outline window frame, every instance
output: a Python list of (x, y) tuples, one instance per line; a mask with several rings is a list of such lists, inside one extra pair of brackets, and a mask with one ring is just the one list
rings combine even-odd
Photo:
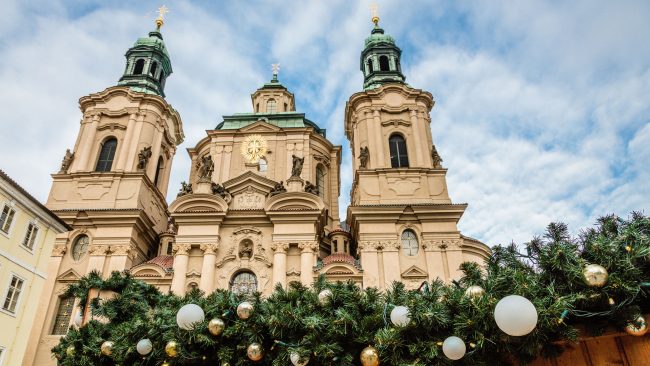
[(235, 292), (239, 295), (252, 296), (257, 292), (259, 292), (259, 281), (256, 274), (253, 271), (245, 269), (244, 270), (240, 270), (236, 272), (232, 275), (230, 280), (229, 283), (229, 291), (233, 292), (233, 287), (237, 278), (242, 275), (246, 274), (250, 275), (254, 278), (255, 288), (252, 293)]
[[(25, 236), (21, 244), (21, 248), (22, 247), (32, 253), (33, 253), (36, 242), (36, 237), (37, 239), (40, 229), (37, 221), (33, 220), (28, 222), (27, 229)], [(26, 245), (26, 240), (27, 242), (28, 236), (31, 243), (31, 246)]]
[[(86, 234), (78, 234), (73, 240), (70, 249), (70, 255), (73, 260), (73, 261), (77, 262), (84, 258), (87, 253), (88, 253), (88, 249), (90, 246), (90, 236)], [(85, 251), (77, 258), (74, 257), (74, 250), (75, 246), (82, 237), (86, 237), (88, 239), (88, 243), (86, 245)]]
[[(72, 321), (76, 306), (75, 305), (76, 300), (74, 296), (62, 297), (64, 296), (59, 296), (58, 299), (56, 309), (52, 323), (51, 330), (49, 334), (57, 336), (63, 336), (67, 334), (69, 330), (71, 321)], [(68, 300), (70, 298), (72, 302), (70, 310), (70, 314), (67, 320), (66, 330), (65, 333), (55, 333), (57, 325), (57, 319), (59, 315), (59, 311), (64, 300)]]
[(153, 179), (154, 186), (155, 186), (159, 189), (161, 189), (164, 172), (165, 168), (165, 164), (163, 156), (161, 155), (158, 160), (156, 164), (156, 171), (154, 175), (154, 181)]
[[(143, 75), (144, 73), (144, 69), (146, 65), (146, 60), (143, 58), (137, 58), (134, 63), (132, 75)], [(138, 67), (138, 62), (139, 62), (142, 61), (142, 70), (141, 68), (140, 72), (136, 72), (136, 71)]]
[[(266, 101), (266, 113), (271, 114), (276, 114), (277, 112), (277, 102), (275, 99), (271, 98)], [(273, 111), (270, 110), (271, 102), (272, 102), (273, 107)]]
[[(116, 159), (116, 156), (118, 148), (119, 142), (116, 136), (110, 135), (105, 138), (101, 144), (97, 157), (95, 165), (94, 172), (99, 173), (104, 173), (111, 172)], [(99, 170), (99, 164), (104, 161), (108, 161), (108, 159), (102, 160), (102, 154), (104, 150), (104, 146), (111, 141), (115, 141), (115, 146), (112, 153), (112, 156), (110, 160), (110, 165), (107, 170), (106, 167), (103, 167), (104, 170)]]
[[(268, 170), (268, 159), (267, 161), (265, 157), (260, 157), (258, 161), (258, 171), (261, 173), (266, 173)], [(264, 164), (261, 164), (262, 161), (264, 161)], [(264, 169), (262, 169), (262, 166), (264, 166)]]
[[(417, 232), (411, 228), (407, 228), (402, 231), (400, 235), (400, 243), (402, 250), (402, 254), (407, 257), (416, 257), (419, 253), (420, 244), (418, 238)], [(412, 240), (415, 240), (415, 253), (413, 253), (413, 246), (408, 247), (408, 254), (407, 252), (407, 248), (404, 244), (405, 239), (412, 243)], [(413, 238), (404, 238), (405, 233), (413, 233)]]
[[(27, 280), (23, 277), (13, 272), (11, 272), (9, 283), (8, 283), (2, 299), (2, 306), (0, 307), (0, 311), (9, 315), (16, 317), (18, 308), (19, 309), (22, 302), (22, 297), (23, 293)], [(20, 289), (18, 295), (17, 299), (15, 300), (14, 307), (13, 311), (9, 310), (10, 309), (5, 309), (5, 304), (14, 278), (18, 279), (18, 280), (22, 281)], [(11, 305), (11, 303), (14, 299), (15, 291), (13, 296), (12, 294), (12, 300), (10, 300), (9, 305)]]
[[(388, 139), (389, 145), (389, 156), (390, 160), (391, 168), (409, 168), (410, 166), (408, 147), (408, 144), (404, 135), (397, 132), (391, 133)], [(404, 150), (405, 154), (400, 154), (399, 142), (395, 142), (396, 148), (395, 146), (396, 152), (396, 159), (397, 165), (395, 166), (393, 162), (393, 157), (392, 148), (393, 144), (392, 140), (395, 138), (401, 138), (404, 145)], [(402, 165), (402, 158), (406, 159), (405, 160), (405, 165)]]
[[(15, 205), (10, 202), (5, 202), (2, 207), (2, 209), (0, 212), (0, 226), (0, 233), (8, 237), (10, 236), (16, 220), (16, 215), (18, 211), (15, 207)], [(6, 221), (2, 220), (4, 213), (5, 209), (8, 209), (7, 217), (10, 216), (12, 221), (9, 221), (9, 226), (6, 231), (2, 228), (6, 225)]]
[[(326, 178), (325, 178), (327, 174), (326, 170), (322, 164), (317, 164), (315, 173), (315, 177), (316, 185), (318, 189), (318, 195), (324, 202), (327, 195), (327, 182)], [(319, 178), (319, 171), (321, 172), (322, 183), (322, 187)]]
[[(379, 71), (386, 72), (391, 71), (390, 68), (390, 57), (389, 59), (388, 55), (380, 55), (378, 59), (379, 67)], [(384, 70), (382, 67), (382, 60), (385, 60), (386, 64), (385, 63), (386, 68)]]

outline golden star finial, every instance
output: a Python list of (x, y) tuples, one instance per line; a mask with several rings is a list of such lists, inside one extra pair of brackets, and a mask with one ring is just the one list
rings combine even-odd
[(371, 15), (371, 20), (377, 27), (380, 19), (379, 17), (378, 6), (376, 2), (374, 2), (370, 5)]
[(164, 5), (162, 5), (158, 10), (158, 14), (159, 14), (156, 20), (157, 29), (159, 30), (164, 23), (164, 18), (165, 14), (169, 12), (169, 9)]

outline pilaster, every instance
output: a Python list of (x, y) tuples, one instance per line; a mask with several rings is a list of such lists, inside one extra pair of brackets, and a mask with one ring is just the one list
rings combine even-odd
[(173, 244), (173, 251), (174, 258), (173, 267), (173, 272), (174, 270), (170, 291), (177, 295), (181, 296), (185, 294), (185, 283), (188, 267), (189, 257), (189, 253), (191, 249), (191, 244)]
[(218, 242), (214, 243), (205, 243), (200, 245), (200, 248), (203, 252), (203, 259), (201, 276), (199, 286), (199, 288), (207, 294), (211, 293), (214, 289), (215, 268), (217, 252), (219, 248), (219, 243)]
[(306, 286), (310, 286), (313, 282), (313, 268), (315, 264), (314, 259), (314, 254), (318, 248), (318, 242), (314, 241), (306, 241), (304, 242), (300, 242), (298, 246), (301, 250), (301, 270), (300, 279), (302, 284)]
[(271, 248), (274, 252), (273, 257), (273, 269), (272, 276), (273, 286), (279, 283), (282, 287), (286, 288), (287, 284), (286, 282), (287, 262), (287, 252), (290, 246), (288, 242), (274, 242), (271, 244)]

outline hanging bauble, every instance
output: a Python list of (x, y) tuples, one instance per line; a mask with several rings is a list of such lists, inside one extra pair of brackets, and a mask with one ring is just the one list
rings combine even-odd
[(500, 300), (497, 304), (494, 311), (494, 317), (497, 324), (500, 329), (507, 334), (513, 336), (522, 336), (530, 333), (536, 326), (538, 318), (538, 314), (534, 305), (527, 299), (521, 296), (515, 295), (509, 295)]
[(152, 350), (153, 346), (151, 341), (148, 339), (141, 339), (136, 345), (136, 349), (139, 354), (144, 356), (145, 355), (149, 354)]
[(464, 342), (460, 337), (452, 336), (445, 339), (443, 343), (442, 349), (445, 356), (452, 360), (458, 360), (465, 356), (466, 350), (466, 346)]
[(392, 323), (399, 327), (407, 326), (410, 322), (409, 309), (405, 306), (397, 306), (393, 308), (390, 314), (390, 318)]
[(626, 327), (625, 329), (626, 333), (627, 333), (634, 336), (643, 336), (647, 333), (648, 329), (647, 324), (644, 317), (640, 315), (636, 318), (634, 322), (630, 322)]
[(186, 304), (179, 309), (176, 316), (176, 320), (178, 325), (181, 329), (188, 330), (192, 330), (199, 323), (203, 322), (205, 317), (203, 309), (199, 305), (193, 304)]
[(320, 291), (318, 295), (318, 299), (320, 304), (323, 305), (325, 305), (329, 303), (330, 299), (333, 294), (331, 290), (329, 289), (325, 289), (321, 291)]
[(379, 364), (379, 355), (377, 349), (371, 346), (367, 346), (369, 347), (364, 348), (361, 353), (360, 355), (360, 359), (363, 366), (378, 366)]
[(68, 346), (66, 350), (66, 355), (71, 357), (75, 355), (75, 347), (71, 345), (72, 346)]
[(208, 324), (208, 329), (211, 334), (215, 336), (219, 336), (223, 331), (225, 327), (225, 325), (224, 321), (218, 318), (213, 318)]
[(162, 363), (161, 366), (170, 366), (170, 364), (169, 363), (165, 361), (165, 362)]
[(249, 302), (248, 301), (244, 301), (237, 306), (237, 314), (239, 318), (245, 320), (249, 318), (252, 315), (254, 310), (254, 306)]
[(600, 287), (604, 286), (607, 282), (608, 278), (608, 272), (604, 267), (597, 264), (590, 264), (584, 267), (583, 276), (585, 281), (588, 286), (593, 287)]
[(295, 366), (303, 366), (307, 365), (309, 361), (309, 357), (305, 356), (301, 357), (299, 353), (295, 352), (291, 352), (290, 355), (290, 359), (291, 363)]
[(74, 324), (78, 327), (81, 327), (83, 322), (83, 314), (80, 310), (75, 316), (74, 320)]
[(247, 351), (247, 355), (250, 360), (254, 361), (258, 361), (262, 359), (263, 357), (263, 348), (261, 344), (257, 343), (253, 343), (248, 346)]
[(106, 356), (110, 356), (112, 354), (113, 350), (114, 342), (110, 341), (104, 341), (100, 347), (101, 353)]
[(480, 286), (476, 285), (472, 285), (467, 288), (465, 292), (465, 296), (468, 297), (473, 298), (477, 298), (482, 296), (485, 294), (485, 290)]
[(177, 342), (173, 341), (168, 341), (165, 347), (165, 351), (168, 356), (171, 357), (176, 357), (178, 354), (178, 346)]

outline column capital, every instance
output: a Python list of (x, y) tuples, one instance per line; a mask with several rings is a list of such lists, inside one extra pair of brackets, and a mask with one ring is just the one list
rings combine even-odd
[(462, 247), (462, 239), (434, 239), (432, 240), (424, 240), (422, 243), (422, 247), (426, 250), (439, 250), (458, 249)]
[(271, 249), (276, 253), (285, 253), (288, 251), (289, 247), (289, 243), (287, 242), (274, 242), (272, 243), (271, 244)]
[(180, 244), (174, 243), (173, 245), (173, 249), (172, 251), (174, 256), (179, 255), (189, 255), (189, 253), (191, 249), (191, 244)]
[(112, 245), (110, 246), (110, 250), (114, 256), (126, 256), (132, 259), (136, 258), (136, 252), (132, 246), (128, 244), (124, 244), (126, 245)]
[(219, 243), (217, 242), (215, 243), (204, 243), (200, 245), (200, 249), (205, 253), (203, 254), (216, 254), (217, 251), (219, 247)]
[(306, 241), (302, 242), (299, 242), (298, 247), (301, 249), (303, 253), (308, 252), (312, 252), (318, 249), (318, 242), (314, 241)]
[(55, 244), (53, 248), (52, 255), (50, 256), (56, 257), (60, 257), (64, 256), (67, 251), (67, 246), (64, 244)]
[(110, 248), (109, 245), (90, 245), (88, 248), (88, 254), (91, 256), (105, 256), (108, 252)]
[(381, 241), (382, 249), (385, 251), (399, 251), (399, 250), (401, 247), (401, 243), (398, 241), (383, 241), (382, 243)]

